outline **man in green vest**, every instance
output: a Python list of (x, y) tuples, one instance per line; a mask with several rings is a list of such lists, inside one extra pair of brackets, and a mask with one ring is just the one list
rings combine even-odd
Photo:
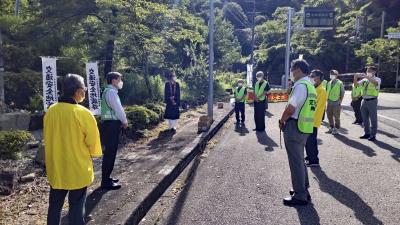
[[(377, 70), (376, 66), (368, 66), (366, 76), (360, 75), (356, 75), (353, 82), (356, 87), (361, 86), (363, 89), (363, 96), (362, 94), (363, 101), (361, 107), (361, 113), (364, 125), (364, 130), (365, 134), (359, 138), (363, 139), (367, 139), (371, 141), (376, 141), (376, 136), (378, 124), (377, 113), (378, 96), (380, 91), (381, 79), (376, 76)], [(363, 79), (361, 81), (357, 81), (358, 77)]]
[[(244, 85), (244, 81), (243, 79), (239, 79), (237, 83), (237, 87), (234, 90), (235, 104), (236, 124), (240, 124), (240, 123), (244, 124), (245, 120), (245, 102), (247, 93), (247, 89)], [(241, 121), (240, 119), (241, 117)]]
[(268, 82), (269, 81), (266, 81), (264, 77), (264, 73), (262, 71), (258, 71), (256, 74), (257, 81), (255, 85), (254, 92), (254, 100), (255, 98), (254, 105), (254, 111), (255, 127), (256, 125), (255, 131), (262, 132), (266, 131), (265, 130), (265, 115), (266, 95), (268, 91), (270, 88)]
[[(361, 125), (363, 122), (361, 112), (361, 104), (362, 100), (363, 88), (361, 85), (355, 86), (353, 83), (352, 88), (351, 96), (352, 98), (351, 107), (352, 105), (354, 112), (356, 120), (352, 123)], [(362, 79), (358, 78), (357, 81), (359, 81)]]
[(343, 83), (338, 78), (339, 74), (337, 70), (331, 70), (330, 73), (330, 80), (327, 85), (328, 102), (327, 107), (327, 115), (329, 122), (330, 128), (328, 132), (335, 135), (338, 134), (338, 130), (340, 127), (340, 122), (341, 106), (344, 96), (345, 92)]
[(287, 106), (279, 121), (279, 127), (284, 133), (284, 140), (289, 162), (293, 190), (290, 191), (290, 197), (284, 198), (283, 203), (286, 205), (307, 205), (311, 198), (308, 191), (309, 185), (308, 175), (306, 165), (304, 159), (304, 151), (307, 139), (313, 132), (315, 111), (317, 107), (317, 96), (315, 87), (311, 82), (308, 76), (309, 72), (309, 65), (305, 60), (297, 59), (292, 62), (291, 69), (295, 83), (291, 92)]
[(113, 170), (117, 152), (121, 130), (121, 128), (127, 129), (128, 125), (128, 121), (117, 92), (123, 88), (122, 74), (115, 72), (109, 72), (106, 77), (108, 86), (104, 90), (102, 96), (101, 109), (102, 131), (102, 143), (105, 147), (102, 166), (102, 179), (101, 186), (103, 189), (114, 190), (121, 188), (121, 184), (118, 184), (118, 179), (111, 178), (111, 174)]

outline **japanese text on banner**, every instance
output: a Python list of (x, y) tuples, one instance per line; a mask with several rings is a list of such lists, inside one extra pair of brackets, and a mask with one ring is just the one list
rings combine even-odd
[(43, 98), (44, 110), (47, 111), (50, 106), (58, 101), (57, 79), (56, 60), (56, 58), (54, 58), (42, 57), (42, 62), (43, 84)]
[(101, 113), (101, 103), (100, 88), (98, 70), (98, 64), (95, 62), (91, 63), (86, 63), (87, 83), (88, 89), (89, 107), (93, 114), (96, 115), (100, 115)]

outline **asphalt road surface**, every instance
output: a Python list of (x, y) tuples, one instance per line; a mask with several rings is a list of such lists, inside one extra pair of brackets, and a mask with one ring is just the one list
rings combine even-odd
[[(374, 225), (381, 224), (400, 225), (400, 144), (396, 129), (381, 122), (379, 128), (378, 141), (374, 143), (357, 138), (363, 134), (362, 127), (351, 124), (354, 120), (350, 112), (342, 114), (342, 128), (339, 135), (326, 134), (327, 128), (323, 125), (319, 130), (320, 168), (308, 169), (310, 179), (312, 202), (309, 206), (289, 207), (282, 205), (282, 198), (288, 196), (291, 185), (286, 149), (279, 147), (279, 140), (278, 120), (284, 108), (284, 103), (270, 104), (267, 122), (267, 133), (255, 133), (251, 107), (247, 107), (247, 116), (246, 127), (228, 126), (220, 136), (217, 144), (204, 156), (199, 158), (188, 167), (185, 172), (153, 208), (142, 222), (143, 225), (155, 224), (176, 225), (254, 225), (275, 224), (284, 225), (307, 224), (314, 225), (321, 224), (344, 225), (363, 224)], [(396, 108), (396, 106), (390, 106), (392, 100), (379, 101), (381, 106)], [(384, 109), (388, 111), (400, 111), (397, 109)]]

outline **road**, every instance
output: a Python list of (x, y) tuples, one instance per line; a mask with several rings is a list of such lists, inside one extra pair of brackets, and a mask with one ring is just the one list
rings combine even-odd
[[(398, 93), (381, 93), (379, 94), (378, 103), (378, 117), (379, 121), (386, 124), (394, 127), (395, 128), (400, 128), (400, 94)], [(351, 101), (351, 92), (347, 90), (344, 101), (345, 109), (352, 110), (350, 105)]]
[(309, 169), (311, 188), (312, 204), (300, 207), (287, 207), (282, 204), (282, 198), (286, 196), (291, 186), (286, 150), (279, 147), (278, 119), (284, 108), (285, 103), (270, 104), (270, 112), (267, 119), (267, 133), (257, 133), (253, 132), (252, 108), (247, 107), (247, 117), (246, 128), (237, 128), (233, 125), (227, 127), (220, 136), (217, 143), (202, 156), (192, 163), (185, 172), (157, 203), (141, 223), (143, 225), (157, 224), (174, 225), (253, 225), (275, 224), (280, 225), (308, 224), (312, 225), (321, 224), (381, 224), (396, 225), (400, 224), (400, 159), (400, 147), (399, 136), (395, 135), (394, 128), (380, 123), (381, 132), (376, 143), (358, 139), (363, 132), (362, 127), (350, 124), (354, 119), (349, 112), (342, 114), (343, 127), (337, 136), (326, 134), (327, 128), (321, 126), (319, 134), (321, 168)]

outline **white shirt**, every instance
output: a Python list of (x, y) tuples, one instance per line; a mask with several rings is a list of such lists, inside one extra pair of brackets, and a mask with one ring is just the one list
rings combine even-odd
[[(380, 90), (381, 80), (381, 78), (375, 76), (375, 77), (372, 78), (377, 82), (378, 82), (378, 85), (376, 87), (377, 90)], [(372, 96), (366, 95), (366, 93), (364, 89), (363, 98), (366, 99), (376, 98), (376, 96)], [(368, 82), (368, 79), (366, 78), (363, 79), (358, 82), (359, 85), (362, 85), (364, 82)]]
[(106, 93), (105, 98), (107, 103), (110, 108), (115, 112), (116, 116), (123, 124), (127, 124), (128, 122), (125, 112), (121, 104), (120, 99), (118, 95), (118, 90), (112, 85), (108, 85), (109, 88), (112, 88)]
[(309, 81), (310, 81), (309, 77), (307, 76), (306, 76), (295, 82), (293, 87), (291, 96), (288, 102), (288, 104), (293, 105), (291, 106), (295, 107), (295, 111), (291, 117), (291, 118), (298, 119), (298, 116), (302, 107), (304, 104), (307, 98), (307, 87), (304, 85), (299, 83), (304, 80)]

